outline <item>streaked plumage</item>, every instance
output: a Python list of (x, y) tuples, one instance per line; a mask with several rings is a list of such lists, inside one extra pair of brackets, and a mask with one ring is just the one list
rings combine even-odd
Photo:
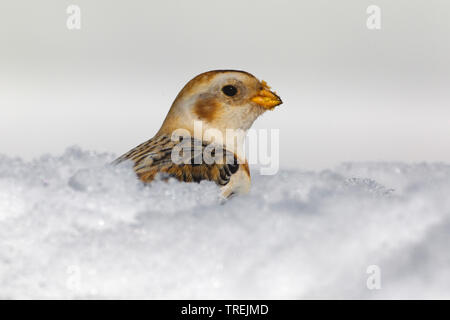
[[(198, 182), (202, 180), (208, 180), (216, 182), (222, 189), (223, 196), (228, 197), (233, 194), (249, 192), (250, 184), (250, 175), (247, 162), (238, 155), (238, 146), (231, 145), (226, 139), (212, 141), (204, 136), (205, 131), (209, 129), (216, 129), (226, 138), (226, 129), (247, 131), (258, 116), (282, 103), (280, 98), (272, 92), (265, 82), (261, 82), (248, 72), (229, 70), (218, 70), (204, 73), (199, 75), (187, 83), (176, 98), (161, 128), (153, 138), (143, 143), (117, 159), (114, 163), (130, 160), (134, 162), (134, 169), (139, 178), (144, 182), (150, 182), (158, 175), (173, 177), (181, 181), (190, 182)], [(213, 142), (216, 149), (222, 152), (222, 160), (209, 164), (202, 160), (203, 152)], [(171, 158), (172, 150), (181, 143), (189, 143), (189, 152), (182, 163), (174, 163)], [(172, 133), (178, 129), (182, 129), (190, 135), (173, 138)], [(202, 129), (200, 133), (194, 130), (194, 121), (202, 121)]]

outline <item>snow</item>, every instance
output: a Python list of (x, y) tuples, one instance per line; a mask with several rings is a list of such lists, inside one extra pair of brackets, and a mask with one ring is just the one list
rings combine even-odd
[[(106, 165), (115, 158), (112, 154), (84, 151), (73, 146), (59, 156), (46, 155), (31, 161), (0, 155), (0, 298), (61, 298), (66, 299), (153, 298), (252, 298), (256, 299), (343, 298), (377, 299), (382, 298), (450, 298), (450, 196), (450, 164), (347, 163), (330, 170), (318, 172), (295, 170), (282, 170), (274, 176), (259, 176), (253, 171), (252, 193), (223, 202), (220, 198), (217, 187), (212, 183), (188, 184), (161, 181), (145, 186), (137, 180), (129, 164), (113, 167)], [(381, 289), (369, 290), (366, 284), (368, 277), (367, 268), (373, 264), (380, 268)]]

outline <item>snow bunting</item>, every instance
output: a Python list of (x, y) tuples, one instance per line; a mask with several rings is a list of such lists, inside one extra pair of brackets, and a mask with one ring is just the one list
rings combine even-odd
[[(140, 179), (145, 183), (150, 182), (158, 175), (173, 177), (181, 181), (190, 182), (198, 182), (202, 180), (213, 181), (220, 186), (224, 197), (248, 192), (250, 188), (250, 174), (248, 164), (239, 151), (243, 143), (243, 138), (236, 143), (234, 135), (228, 142), (225, 137), (229, 136), (229, 130), (239, 131), (245, 134), (257, 118), (267, 110), (271, 110), (282, 103), (280, 97), (270, 89), (264, 81), (260, 81), (249, 73), (243, 71), (227, 70), (216, 70), (200, 74), (187, 83), (175, 99), (160, 129), (153, 138), (143, 143), (117, 159), (114, 163), (130, 160), (134, 162), (134, 169)], [(184, 147), (182, 154), (183, 161), (174, 160), (175, 149), (181, 145)], [(206, 149), (212, 145), (210, 152), (214, 158), (213, 162), (204, 159)]]

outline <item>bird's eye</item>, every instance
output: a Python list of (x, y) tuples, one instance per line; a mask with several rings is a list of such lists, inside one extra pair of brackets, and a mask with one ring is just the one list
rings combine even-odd
[(238, 91), (236, 87), (231, 85), (227, 85), (222, 88), (222, 92), (226, 95), (231, 97), (232, 96), (236, 95), (237, 91)]

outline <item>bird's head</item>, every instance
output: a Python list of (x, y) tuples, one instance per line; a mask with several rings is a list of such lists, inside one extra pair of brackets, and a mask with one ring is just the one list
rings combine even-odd
[(178, 94), (161, 128), (160, 133), (170, 134), (177, 129), (186, 129), (192, 132), (194, 121), (202, 121), (204, 130), (210, 128), (217, 129), (224, 133), (226, 129), (239, 129), (247, 131), (258, 116), (266, 111), (271, 110), (282, 103), (280, 97), (268, 87), (264, 81), (260, 81), (252, 75), (244, 71), (226, 70), (217, 70), (203, 73), (190, 80)]

